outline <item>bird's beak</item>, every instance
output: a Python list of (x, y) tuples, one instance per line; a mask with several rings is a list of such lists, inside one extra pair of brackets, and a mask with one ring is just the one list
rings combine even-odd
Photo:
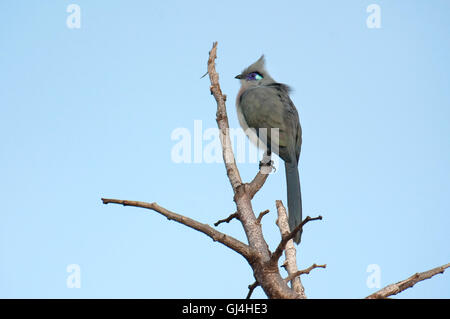
[(235, 76), (235, 79), (242, 79), (242, 77), (243, 79), (242, 74), (238, 74), (240, 75)]

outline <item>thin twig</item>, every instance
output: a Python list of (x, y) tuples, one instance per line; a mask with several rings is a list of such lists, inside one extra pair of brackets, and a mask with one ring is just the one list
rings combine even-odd
[(294, 238), (297, 233), (302, 229), (305, 224), (311, 221), (318, 220), (322, 220), (322, 216), (320, 216), (312, 218), (308, 215), (302, 222), (287, 235), (282, 237), (282, 239), (279, 244), (278, 246), (272, 255), (271, 260), (272, 263), (277, 263), (282, 253), (285, 248), (286, 244), (289, 240)]
[(160, 206), (156, 203), (150, 203), (135, 201), (102, 198), (103, 205), (111, 203), (116, 204), (120, 204), (126, 206), (131, 206), (149, 209), (159, 213), (167, 218), (178, 222), (205, 234), (214, 240), (219, 242), (240, 254), (249, 261), (253, 256), (251, 249), (249, 246), (231, 236), (225, 234), (218, 231), (207, 224), (204, 224), (190, 218), (170, 211)]
[(255, 288), (259, 286), (259, 284), (256, 280), (254, 283), (248, 286), (249, 291), (246, 297), (246, 299), (250, 299), (251, 296)]
[(318, 265), (314, 263), (313, 265), (303, 270), (300, 270), (292, 274), (291, 274), (286, 278), (285, 279), (286, 282), (288, 282), (299, 276), (303, 274), (309, 274), (312, 269), (319, 268), (326, 268), (326, 264), (322, 265)]
[(214, 222), (214, 226), (216, 226), (216, 227), (222, 223), (228, 223), (233, 219), (235, 218), (239, 220), (238, 213), (236, 212), (234, 213), (229, 215), (227, 218), (219, 220), (215, 223)]
[(270, 212), (270, 210), (268, 209), (260, 213), (257, 219), (257, 221), (260, 225), (263, 217), (264, 216)]
[(386, 298), (390, 296), (395, 295), (407, 289), (412, 287), (419, 282), (430, 278), (440, 273), (444, 273), (445, 269), (450, 268), (450, 263), (449, 263), (442, 266), (434, 268), (425, 272), (417, 273), (406, 279), (397, 283), (389, 285), (374, 293), (366, 297), (366, 299), (379, 299)]

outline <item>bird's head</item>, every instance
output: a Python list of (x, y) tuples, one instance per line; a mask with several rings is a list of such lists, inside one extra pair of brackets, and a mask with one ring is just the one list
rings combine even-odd
[(241, 80), (241, 84), (247, 86), (260, 85), (264, 84), (273, 83), (274, 81), (267, 72), (265, 68), (265, 59), (263, 54), (258, 60), (248, 67), (242, 71), (243, 72), (234, 78)]

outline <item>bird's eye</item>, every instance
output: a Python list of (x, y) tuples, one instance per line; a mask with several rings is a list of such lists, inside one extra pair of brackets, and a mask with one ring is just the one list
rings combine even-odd
[(253, 73), (249, 73), (246, 78), (248, 79), (246, 80), (260, 80), (264, 77), (262, 75), (256, 72), (251, 72)]

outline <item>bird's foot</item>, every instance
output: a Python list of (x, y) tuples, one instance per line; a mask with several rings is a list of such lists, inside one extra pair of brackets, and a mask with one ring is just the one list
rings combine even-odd
[(264, 158), (263, 160), (259, 162), (259, 169), (262, 174), (269, 174), (273, 171), (274, 173), (276, 170), (276, 169), (274, 165), (274, 161), (269, 159), (269, 161), (264, 161)]

